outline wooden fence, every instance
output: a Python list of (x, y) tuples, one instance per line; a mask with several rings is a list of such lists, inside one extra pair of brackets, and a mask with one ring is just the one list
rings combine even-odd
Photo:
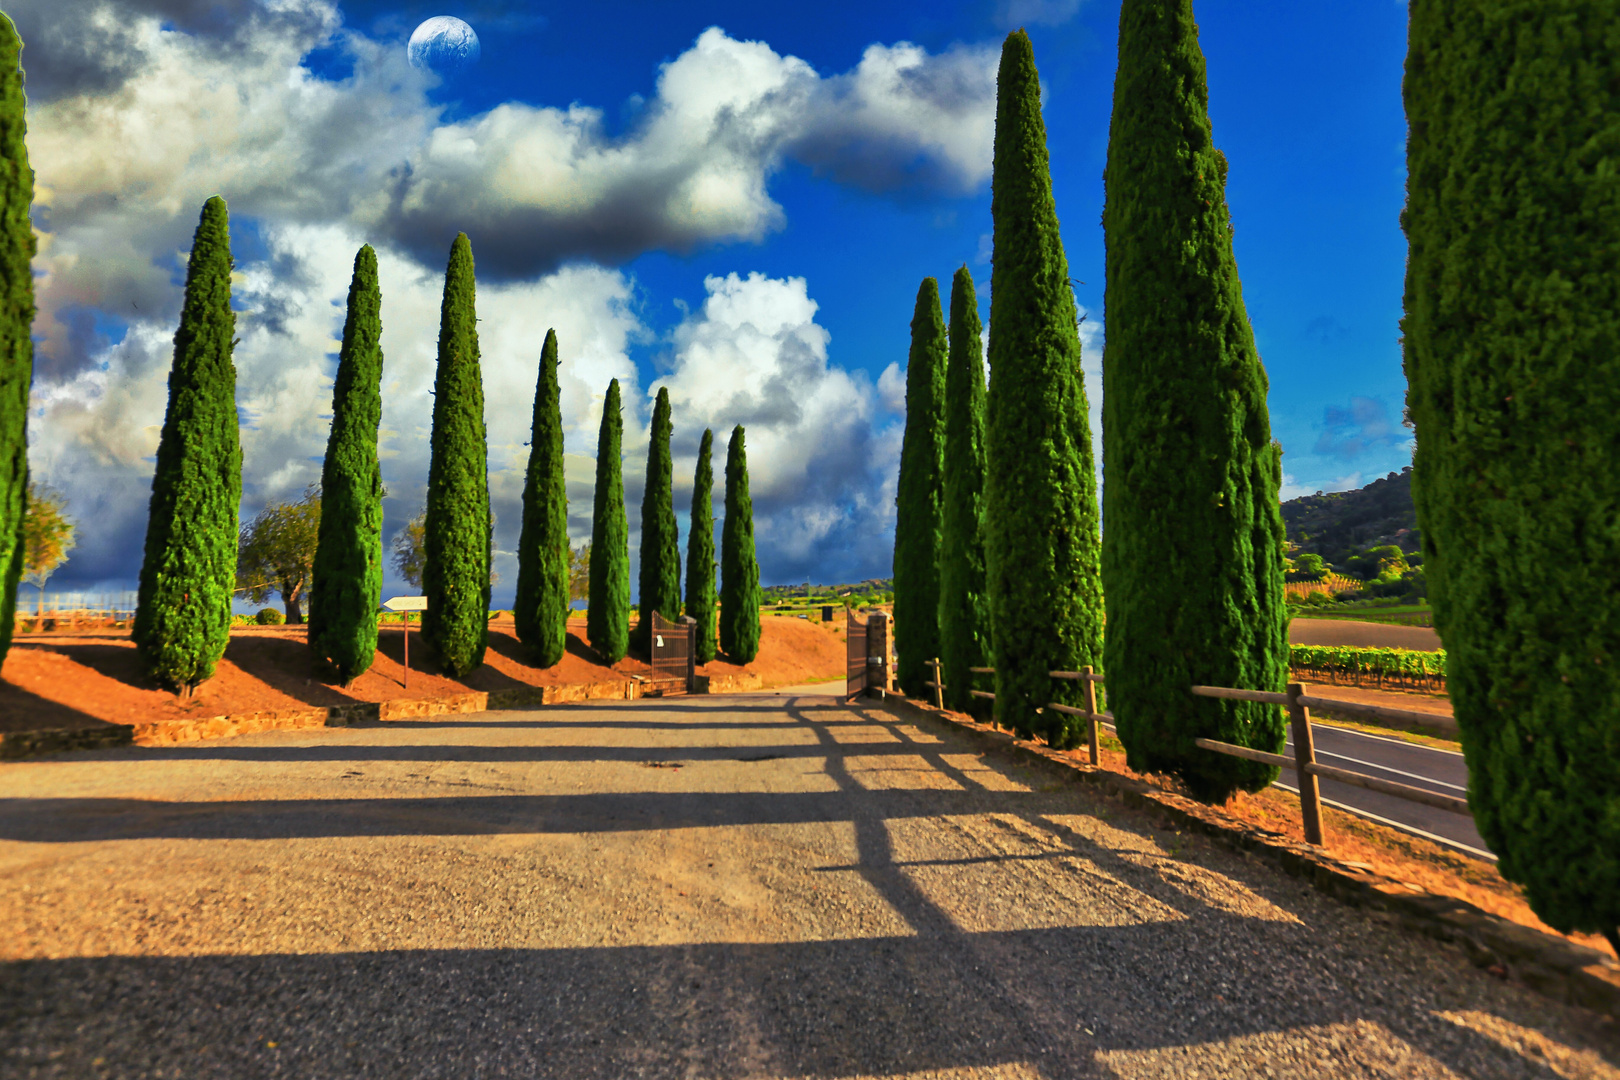
[[(1324, 843), (1319, 778), (1325, 778), (1469, 816), (1468, 800), (1317, 763), (1310, 723), (1310, 709), (1314, 708), (1390, 722), (1416, 724), (1434, 720), (1431, 714), (1318, 697), (1308, 693), (1308, 685), (1292, 681), (1284, 693), (1194, 685), (1189, 690), (1195, 696), (1283, 705), (1287, 709), (1294, 743), (1292, 757), (1207, 739), (1195, 739), (1196, 746), (1211, 751), (1296, 770), (1306, 842), (1317, 846)], [(1116, 731), (1113, 714), (1096, 709), (1096, 686), (1104, 684), (1105, 678), (1088, 667), (1076, 672), (1050, 671), (1052, 679), (1083, 681), (1084, 706), (1076, 707), (1054, 702), (1043, 707), (1083, 719), (1088, 725), (1088, 758), (1091, 765), (1100, 765), (1099, 728)], [(927, 662), (936, 677), (925, 684), (934, 689), (934, 705), (944, 708), (938, 658)], [(970, 688), (973, 697), (995, 701), (994, 693)], [(978, 667), (968, 669), (973, 674), (994, 674), (994, 668)]]

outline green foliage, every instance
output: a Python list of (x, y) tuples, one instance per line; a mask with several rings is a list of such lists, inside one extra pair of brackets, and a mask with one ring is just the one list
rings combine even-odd
[(28, 400), (32, 377), (32, 324), (35, 312), (31, 260), (37, 247), (29, 215), (33, 197), (33, 177), (26, 146), (25, 93), (19, 59), (22, 44), (9, 18), (0, 12), (0, 663), (5, 659), (12, 636), (17, 588), (25, 563), (22, 533), (29, 491), (26, 430)]
[(262, 626), (282, 625), (286, 620), (282, 612), (276, 608), (266, 607), (258, 611), (252, 620), (257, 624)]
[(569, 576), (569, 601), (586, 600), (589, 594), (591, 551), (591, 542), (586, 542), (578, 547), (570, 549)]
[(1104, 358), (1104, 508), (1103, 571), (1107, 604), (1106, 664), (1108, 696), (1131, 769), (1175, 774), (1201, 801), (1222, 802), (1236, 790), (1257, 791), (1277, 778), (1276, 767), (1200, 750), (1193, 741), (1205, 737), (1272, 753), (1284, 746), (1284, 722), (1280, 706), (1192, 697), (1186, 688), (1198, 684), (1281, 691), (1287, 680), (1286, 606), (1283, 567), (1284, 530), (1279, 510), (1280, 448), (1270, 440), (1266, 379), (1243, 305), (1225, 197), (1226, 159), (1212, 144), (1205, 71), (1190, 0), (1124, 0), (1120, 18), (1119, 56), (1105, 185), (1108, 332)]
[[(322, 495), (319, 487), (311, 484), (300, 501), (268, 503), (252, 522), (242, 527), (238, 541), (237, 592), (248, 592), (251, 602), (263, 603), (272, 592), (280, 593), (286, 608), (287, 622), (297, 625), (304, 622), (299, 604), (312, 575), (322, 518)], [(368, 617), (374, 622), (374, 605)]]
[(417, 589), (421, 589), (425, 558), (425, 533), (426, 513), (424, 509), (407, 522), (395, 535), (392, 544), (392, 559), (397, 573), (409, 584)]
[(730, 660), (741, 665), (752, 662), (758, 654), (761, 630), (759, 611), (761, 600), (758, 565), (756, 560), (751, 496), (749, 489), (744, 426), (736, 425), (730, 438), (725, 478), (725, 516), (722, 528), (722, 578), (720, 598), (719, 646)]
[(619, 382), (611, 380), (604, 403), (597, 453), (587, 613), (587, 633), (590, 644), (609, 665), (620, 661), (628, 652), (630, 604), (628, 534), (622, 479), (622, 441), (623, 423)]
[(714, 537), (712, 494), (713, 479), (712, 466), (713, 433), (711, 429), (704, 429), (695, 472), (690, 519), (687, 561), (686, 613), (695, 620), (694, 647), (696, 663), (703, 664), (714, 660), (717, 648), (716, 625), (717, 598), (715, 580)]
[(673, 484), (670, 442), (672, 433), (671, 410), (667, 389), (661, 387), (657, 395), (651, 425), (644, 493), (641, 510), (641, 545), (639, 575), (639, 647), (650, 652), (652, 621), (649, 614), (654, 611), (671, 623), (681, 616), (680, 561), (677, 524), (673, 509)]
[(450, 250), (442, 301), (424, 537), (423, 591), (428, 603), (421, 634), (447, 674), (457, 678), (480, 666), (487, 646), (491, 569), (492, 522), (488, 491), (487, 448), (475, 298), (475, 267), (467, 235), (459, 233)]
[(539, 666), (549, 667), (559, 663), (566, 649), (566, 621), (570, 604), (571, 550), (568, 529), (563, 434), (560, 401), (558, 346), (554, 330), (548, 330), (542, 350), (533, 411), (529, 459), (523, 498), (523, 519), (518, 551), (518, 574), (514, 614), (517, 637), (531, 649)]
[(230, 305), (232, 268), (226, 203), (217, 195), (206, 202), (192, 244), (180, 322), (175, 337), (167, 407), (156, 460), (133, 638), (145, 673), (164, 687), (186, 694), (211, 676), (228, 643), (238, 543), (237, 514), (241, 491), (241, 457), (232, 355), (235, 321)]
[(949, 329), (949, 358), (945, 379), (943, 417), (944, 447), (939, 566), (939, 652), (946, 705), (962, 712), (974, 707), (969, 667), (990, 665), (991, 624), (986, 582), (984, 537), (985, 399), (981, 329), (973, 279), (965, 265), (956, 271), (952, 286)]
[(1620, 948), (1620, 628), (1611, 599), (1620, 593), (1620, 518), (1614, 478), (1620, 474), (1620, 347), (1620, 25), (1612, 0), (1413, 0), (1404, 91), (1409, 123), (1404, 360), (1416, 438), (1413, 489), (1437, 631), (1448, 648), (1449, 692), (1470, 770), (1470, 809), (1504, 876), (1521, 884), (1535, 913), (1557, 930), (1603, 932)]
[(62, 494), (37, 482), (30, 482), (27, 493), (27, 506), (22, 529), (22, 578), (39, 589), (39, 610), (43, 610), (44, 587), (50, 575), (65, 561), (75, 544), (76, 523), (66, 514), (66, 500)]
[(924, 278), (915, 301), (907, 373), (906, 418), (899, 471), (893, 567), (895, 585), (894, 642), (898, 659), (897, 680), (902, 693), (920, 698), (929, 693), (923, 682), (932, 677), (926, 662), (939, 656), (939, 551), (940, 547), (944, 387), (948, 342), (936, 279)]
[(333, 417), (322, 473), (318, 538), (312, 567), (308, 641), (315, 654), (333, 665), (345, 685), (369, 669), (375, 657), (382, 582), (382, 485), (378, 454), (383, 356), (381, 347), (380, 292), (376, 255), (368, 244), (356, 252), (333, 394)]
[(1315, 646), (1293, 645), (1290, 649), (1290, 666), (1336, 676), (1391, 678), (1445, 680), (1447, 673), (1445, 650), (1430, 651), (1393, 648), (1374, 648), (1339, 646)]
[(1082, 724), (1042, 706), (1051, 701), (1076, 704), (1079, 692), (1073, 684), (1051, 680), (1047, 672), (1101, 666), (1103, 601), (1099, 573), (1098, 509), (1087, 401), (1082, 381), (1077, 316), (1052, 193), (1038, 78), (1028, 37), (1021, 29), (1007, 36), (1000, 61), (992, 188), (994, 246), (989, 344), (991, 379), (987, 397), (985, 510), (987, 566), (996, 672), (996, 712), (1001, 721), (1022, 735), (1043, 734), (1057, 747), (1078, 745)]
[(1326, 577), (1328, 571), (1325, 561), (1318, 553), (1303, 553), (1296, 561), (1297, 572), (1307, 580), (1318, 581)]

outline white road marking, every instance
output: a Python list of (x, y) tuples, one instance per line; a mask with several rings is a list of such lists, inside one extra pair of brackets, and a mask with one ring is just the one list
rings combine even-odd
[[(1325, 798), (1321, 802), (1337, 809), (1359, 816), (1467, 853), (1496, 863), (1499, 859), (1494, 853), (1430, 832), (1409, 824), (1386, 818), (1366, 810)], [(1298, 794), (1298, 789), (1278, 782), (1273, 786)]]
[(1324, 724), (1316, 721), (1312, 721), (1313, 728), (1326, 727), (1337, 733), (1357, 736), (1362, 738), (1393, 743), (1408, 747), (1415, 747), (1432, 752), (1460, 757), (1464, 756), (1461, 752), (1429, 746), (1425, 744), (1412, 743), (1404, 740), (1370, 734), (1356, 729), (1340, 727), (1332, 724)]

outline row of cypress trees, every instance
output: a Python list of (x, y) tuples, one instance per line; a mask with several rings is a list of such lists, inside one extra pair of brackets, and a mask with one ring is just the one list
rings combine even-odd
[[(235, 401), (234, 314), (230, 305), (231, 259), (227, 204), (217, 195), (206, 202), (193, 241), (152, 490), (134, 640), (148, 676), (185, 695), (211, 676), (228, 643), (241, 486), (241, 457)], [(424, 539), (424, 639), (446, 673), (460, 677), (481, 664), (487, 647), (492, 533), (473, 256), (467, 236), (459, 233), (451, 247), (443, 290)], [(346, 683), (367, 671), (375, 655), (382, 574), (382, 486), (377, 448), (381, 409), (381, 301), (376, 255), (368, 244), (356, 256), (334, 390), (333, 419), (322, 475), (323, 511), (313, 569), (309, 643)], [(566, 642), (569, 554), (556, 336), (548, 332), (542, 351), (524, 496), (516, 609), (518, 635), (544, 667), (560, 661)], [(617, 381), (610, 385), (599, 450), (590, 609), (591, 643), (612, 663), (624, 656), (628, 642), (628, 554), (619, 453), (623, 432)], [(727, 475), (726, 582), (720, 643), (733, 658), (746, 663), (757, 655), (759, 594), (742, 426), (733, 432)], [(680, 616), (680, 573), (670, 471), (670, 410), (667, 390), (660, 390), (655, 410), (643, 520), (643, 611)], [(692, 548), (694, 615), (702, 616), (697, 641), (700, 663), (715, 657), (710, 435), (706, 432), (699, 463)], [(27, 319), (10, 321), (23, 332), (21, 349), (28, 349)], [(25, 407), (28, 377), (19, 378)]]
[[(1410, 124), (1404, 355), (1416, 441), (1413, 485), (1438, 628), (1450, 656), (1452, 695), (1470, 771), (1470, 807), (1505, 876), (1523, 884), (1534, 911), (1556, 930), (1603, 933), (1620, 952), (1620, 626), (1603, 602), (1620, 588), (1620, 544), (1612, 482), (1620, 461), (1612, 417), (1620, 407), (1614, 323), (1620, 304), (1620, 64), (1612, 5), (1590, 0), (1413, 0), (1404, 93)], [(1197, 683), (1278, 691), (1287, 679), (1279, 447), (1270, 437), (1265, 378), (1241, 295), (1225, 193), (1227, 162), (1212, 140), (1205, 69), (1190, 0), (1123, 0), (1105, 190), (1107, 340), (1103, 359), (1106, 532), (1099, 537), (1073, 301), (1052, 203), (1033, 54), (1021, 30), (1006, 39), (999, 74), (992, 210), (995, 221), (983, 530), (998, 715), (1017, 730), (1066, 746), (1073, 736), (1041, 703), (1062, 697), (1048, 670), (1105, 665), (1109, 700), (1132, 769), (1173, 773), (1206, 802), (1270, 784), (1276, 769), (1195, 748), (1200, 736), (1276, 753), (1285, 741), (1278, 707), (1191, 697), (1184, 688)], [(925, 280), (914, 316), (896, 541), (896, 625), (902, 690), (920, 694), (928, 646), (937, 639), (949, 690), (965, 687), (965, 627), (982, 625), (971, 589), (973, 385), (956, 380), (957, 311), (954, 294), (945, 400), (939, 403), (937, 286)], [(1536, 154), (1503, 154), (1506, 144), (1537, 146)]]
[[(687, 586), (684, 610), (696, 623), (693, 647), (698, 664), (714, 660), (717, 646), (736, 663), (749, 663), (757, 656), (760, 636), (760, 593), (743, 425), (735, 426), (728, 449), (720, 592), (716, 596), (712, 498), (713, 431), (705, 428), (696, 465), (687, 556)], [(608, 386), (599, 433), (587, 608), (587, 639), (608, 664), (625, 657), (631, 644), (628, 533), (622, 482), (622, 400), (616, 378)], [(641, 517), (640, 610), (636, 646), (651, 650), (653, 611), (672, 623), (683, 615), (678, 528), (673, 508), (672, 419), (668, 390), (660, 387), (655, 400)], [(719, 639), (715, 629), (718, 601)]]
[(1275, 752), (1283, 745), (1283, 724), (1278, 707), (1191, 697), (1183, 688), (1197, 683), (1281, 690), (1287, 670), (1279, 504), (1280, 450), (1270, 439), (1265, 378), (1243, 307), (1224, 195), (1226, 162), (1211, 140), (1204, 69), (1189, 0), (1124, 0), (1106, 186), (1108, 334), (1103, 363), (1106, 534), (1102, 534), (1076, 308), (1056, 213), (1033, 49), (1023, 30), (1006, 38), (999, 68), (992, 201), (994, 239), (987, 392), (982, 388), (974, 285), (965, 268), (956, 273), (947, 332), (934, 279), (922, 282), (913, 321), (895, 551), (895, 629), (902, 691), (923, 694), (927, 658), (938, 655), (951, 704), (968, 707), (969, 668), (994, 660), (996, 717), (1024, 737), (1042, 736), (1059, 749), (1078, 744), (1082, 726), (1047, 703), (1074, 704), (1080, 687), (1051, 677), (1051, 670), (1106, 669), (1109, 701), (1133, 769), (1176, 774), (1197, 797), (1213, 801), (1272, 782), (1276, 769), (1199, 750), (1193, 740), (1204, 737)]

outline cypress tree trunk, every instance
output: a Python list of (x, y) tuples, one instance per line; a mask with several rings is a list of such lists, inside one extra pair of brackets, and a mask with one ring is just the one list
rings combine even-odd
[(651, 653), (651, 613), (656, 610), (665, 620), (674, 621), (681, 616), (680, 559), (677, 524), (672, 505), (671, 410), (667, 389), (659, 388), (651, 425), (645, 486), (641, 512), (641, 555), (639, 573), (639, 646)]
[(1226, 161), (1212, 143), (1204, 65), (1190, 0), (1124, 0), (1105, 187), (1107, 341), (1104, 356), (1104, 506), (1103, 573), (1107, 605), (1106, 660), (1108, 698), (1131, 769), (1176, 774), (1199, 800), (1221, 803), (1236, 790), (1257, 791), (1277, 778), (1277, 768), (1199, 749), (1193, 740), (1207, 738), (1276, 753), (1285, 745), (1280, 706), (1191, 697), (1186, 687), (1197, 684), (1280, 692), (1288, 679), (1288, 652), (1282, 554), (1284, 531), (1279, 508), (1280, 450), (1270, 437), (1266, 377), (1256, 350), (1239, 283), (1225, 198)]
[(722, 530), (722, 571), (720, 625), (720, 647), (730, 660), (739, 664), (749, 663), (757, 657), (761, 631), (759, 611), (761, 599), (747, 467), (744, 426), (737, 424), (730, 439), (726, 471), (725, 515)]
[(17, 590), (24, 561), (22, 534), (28, 484), (26, 420), (32, 373), (31, 325), (35, 312), (31, 263), (36, 248), (29, 215), (33, 194), (33, 175), (26, 150), (25, 96), (19, 62), (21, 42), (9, 18), (0, 13), (0, 662), (4, 661), (12, 638)]
[(1041, 707), (1051, 701), (1074, 704), (1080, 693), (1072, 683), (1050, 679), (1048, 671), (1102, 665), (1102, 612), (1096, 484), (1075, 306), (1052, 194), (1038, 80), (1029, 38), (1019, 29), (1006, 38), (999, 68), (993, 177), (994, 250), (989, 348), (991, 373), (986, 418), (986, 554), (996, 672), (996, 712), (1000, 720), (1025, 737), (1039, 733), (1060, 749), (1078, 744), (1080, 722)]
[(698, 664), (711, 662), (716, 656), (716, 599), (712, 498), (712, 457), (713, 435), (711, 428), (704, 430), (695, 472), (689, 531), (685, 611), (696, 623), (693, 647)]
[(566, 622), (570, 605), (569, 572), (571, 550), (568, 531), (562, 421), (560, 413), (559, 360), (555, 332), (549, 329), (543, 345), (533, 411), (530, 454), (523, 497), (523, 519), (518, 551), (518, 574), (514, 613), (517, 636), (532, 651), (540, 667), (558, 664), (566, 650)]
[(186, 695), (211, 676), (228, 643), (238, 543), (237, 514), (241, 491), (241, 456), (232, 357), (234, 316), (230, 306), (231, 262), (226, 202), (217, 195), (206, 202), (194, 237), (169, 383), (169, 397), (154, 474), (137, 611), (132, 633), (146, 675), (167, 688)]
[(1470, 772), (1470, 809), (1504, 876), (1523, 885), (1536, 914), (1559, 931), (1602, 932), (1620, 952), (1620, 630), (1612, 601), (1620, 592), (1620, 532), (1615, 526), (1620, 450), (1615, 418), (1620, 412), (1620, 185), (1620, 35), (1612, 4), (1598, 0), (1413, 0), (1404, 91), (1410, 125), (1404, 354), (1416, 443), (1412, 483), (1436, 625), (1447, 650), (1448, 686)]
[(898, 481), (894, 561), (894, 631), (898, 686), (908, 697), (921, 698), (929, 692), (923, 683), (931, 677), (926, 662), (940, 655), (939, 614), (940, 590), (938, 558), (940, 549), (944, 382), (948, 343), (936, 279), (929, 277), (922, 281), (915, 303), (907, 373), (906, 416)]
[(597, 453), (587, 619), (587, 633), (591, 645), (609, 665), (623, 659), (628, 650), (630, 602), (628, 555), (628, 534), (622, 479), (622, 418), (620, 389), (617, 379), (611, 380), (603, 410)]
[(476, 319), (474, 261), (466, 234), (458, 234), (449, 253), (442, 304), (424, 540), (423, 589), (428, 602), (421, 633), (446, 673), (455, 678), (466, 674), (481, 665), (487, 645), (492, 529), (488, 488), (486, 431)]
[(334, 390), (332, 426), (323, 467), (317, 548), (312, 567), (307, 639), (316, 653), (336, 667), (345, 685), (370, 668), (375, 655), (382, 576), (382, 489), (377, 442), (381, 413), (380, 381), (383, 363), (377, 259), (368, 244), (356, 254)]
[(945, 381), (943, 416), (944, 447), (939, 566), (939, 650), (944, 698), (950, 708), (966, 711), (974, 707), (969, 667), (989, 665), (991, 624), (987, 597), (983, 521), (985, 391), (981, 331), (973, 279), (965, 265), (957, 270), (952, 285), (949, 330), (949, 355)]

